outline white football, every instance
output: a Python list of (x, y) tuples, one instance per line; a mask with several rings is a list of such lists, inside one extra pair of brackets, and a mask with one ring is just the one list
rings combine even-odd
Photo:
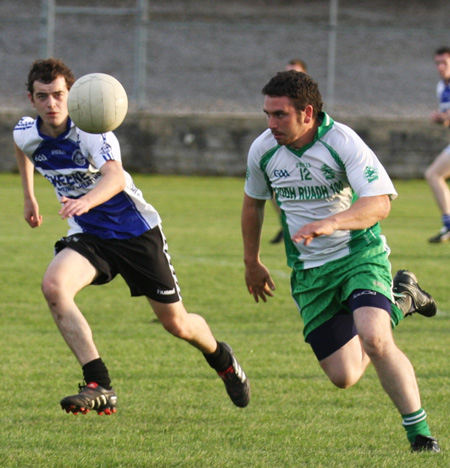
[(123, 121), (127, 113), (128, 107), (128, 100), (126, 92), (121, 83), (115, 78), (107, 74), (99, 73), (91, 73), (83, 76), (76, 80), (69, 92), (68, 99), (68, 111), (71, 119), (77, 127), (86, 132), (97, 134), (115, 130)]

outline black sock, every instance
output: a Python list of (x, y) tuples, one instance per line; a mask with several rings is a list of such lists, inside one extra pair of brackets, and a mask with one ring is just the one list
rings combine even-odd
[(232, 361), (231, 356), (225, 348), (218, 341), (218, 345), (216, 351), (210, 354), (204, 354), (204, 356), (210, 366), (218, 372), (222, 372), (228, 369), (232, 365)]
[(111, 389), (111, 382), (108, 371), (106, 367), (101, 358), (99, 358), (89, 362), (82, 367), (84, 378), (86, 384), (93, 382), (108, 390)]

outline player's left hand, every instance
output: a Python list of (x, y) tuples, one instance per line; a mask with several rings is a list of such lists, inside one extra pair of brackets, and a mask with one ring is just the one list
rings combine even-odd
[(335, 225), (333, 221), (326, 219), (311, 223), (305, 225), (292, 236), (292, 240), (297, 243), (303, 241), (305, 246), (311, 243), (312, 240), (316, 237), (324, 235), (331, 235), (335, 230)]
[(58, 213), (63, 220), (75, 216), (79, 216), (89, 211), (90, 207), (87, 201), (83, 197), (76, 199), (71, 199), (63, 196), (60, 200), (62, 207)]

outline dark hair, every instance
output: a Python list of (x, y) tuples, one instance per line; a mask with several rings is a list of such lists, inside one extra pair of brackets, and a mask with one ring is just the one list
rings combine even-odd
[(439, 55), (448, 54), (450, 55), (450, 47), (444, 46), (437, 49), (436, 48), (435, 55)]
[(37, 81), (48, 84), (55, 80), (56, 78), (61, 76), (65, 78), (68, 90), (74, 84), (75, 78), (71, 70), (59, 59), (50, 58), (48, 59), (35, 61), (31, 66), (26, 84), (27, 89), (30, 94), (33, 94), (33, 83)]
[(291, 99), (294, 106), (298, 111), (303, 111), (310, 104), (313, 108), (313, 117), (317, 118), (318, 114), (322, 111), (323, 101), (317, 84), (308, 74), (291, 70), (289, 71), (283, 71), (278, 73), (266, 84), (262, 90), (262, 94), (272, 97), (281, 97), (285, 96)]

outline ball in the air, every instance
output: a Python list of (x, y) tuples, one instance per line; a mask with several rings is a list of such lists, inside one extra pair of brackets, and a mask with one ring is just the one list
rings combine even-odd
[(77, 127), (86, 132), (97, 134), (115, 130), (123, 121), (126, 115), (128, 108), (128, 100), (126, 92), (121, 83), (115, 78), (107, 74), (99, 73), (92, 73), (81, 77), (75, 81), (69, 92), (68, 99), (68, 111), (71, 119)]

